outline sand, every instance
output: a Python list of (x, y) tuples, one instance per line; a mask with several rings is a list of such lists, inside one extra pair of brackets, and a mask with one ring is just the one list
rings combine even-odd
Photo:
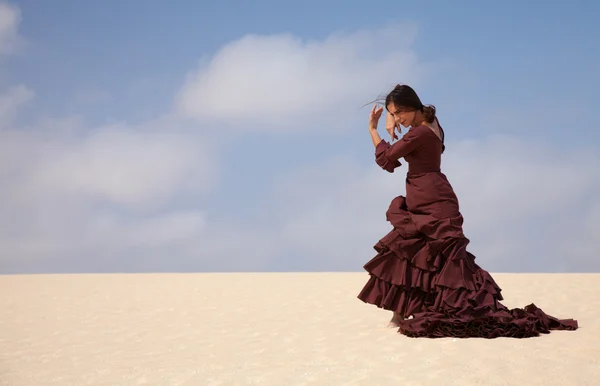
[(531, 339), (410, 339), (386, 327), (390, 314), (355, 298), (367, 279), (366, 273), (248, 273), (238, 274), (31, 275), (0, 276), (0, 385), (18, 386), (39, 385), (236, 385), (333, 385), (337, 386), (356, 385), (597, 385), (600, 377), (600, 274), (494, 274), (510, 308), (533, 303), (552, 315), (579, 319), (580, 329), (576, 331), (559, 331)]

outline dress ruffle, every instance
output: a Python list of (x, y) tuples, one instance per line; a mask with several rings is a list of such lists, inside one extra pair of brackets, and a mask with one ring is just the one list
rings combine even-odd
[(378, 254), (363, 267), (371, 276), (358, 296), (360, 300), (399, 314), (404, 320), (400, 322), (399, 332), (410, 337), (427, 337), (431, 338), (448, 337), (464, 338), (473, 337), (487, 338), (508, 337), (524, 338), (536, 336), (554, 330), (574, 330), (578, 328), (577, 320), (569, 319), (558, 319), (548, 315), (532, 303), (522, 309), (509, 309), (499, 302), (503, 299), (500, 288), (489, 273), (475, 263), (475, 257), (465, 249), (470, 241), (461, 233), (462, 218), (446, 218), (437, 220), (429, 215), (420, 216), (407, 210), (404, 197), (400, 196), (392, 201), (386, 216), (395, 228), (374, 246)]

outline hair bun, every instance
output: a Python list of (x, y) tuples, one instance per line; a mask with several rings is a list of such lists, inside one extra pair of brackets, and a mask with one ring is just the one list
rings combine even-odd
[(436, 118), (436, 110), (435, 106), (431, 105), (425, 105), (427, 106), (423, 106), (422, 111), (423, 116), (425, 120), (429, 123), (433, 123)]

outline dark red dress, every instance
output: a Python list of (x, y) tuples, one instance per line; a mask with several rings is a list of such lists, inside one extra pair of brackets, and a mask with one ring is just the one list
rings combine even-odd
[(406, 197), (400, 196), (393, 199), (386, 214), (393, 229), (373, 247), (379, 253), (363, 267), (371, 276), (358, 296), (360, 300), (397, 313), (404, 319), (400, 324), (399, 332), (410, 337), (455, 337), (459, 338), (476, 337), (488, 338), (505, 337), (525, 338), (534, 336), (554, 330), (574, 330), (578, 328), (577, 320), (570, 319), (561, 320), (546, 314), (532, 303), (523, 309), (509, 309), (499, 302), (503, 299), (500, 289), (490, 274), (475, 263), (475, 256), (466, 250), (469, 241), (462, 231), (463, 218), (459, 210), (458, 200), (449, 182), (440, 169), (443, 142), (428, 126), (418, 126), (410, 129), (400, 140), (393, 144), (383, 141), (375, 148), (376, 162), (382, 168), (391, 173), (402, 164), (398, 160), (403, 157), (409, 165), (406, 181)]

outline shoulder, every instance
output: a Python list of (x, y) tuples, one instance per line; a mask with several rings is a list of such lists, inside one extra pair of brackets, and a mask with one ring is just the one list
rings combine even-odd
[(411, 127), (403, 136), (407, 138), (405, 139), (420, 139), (426, 137), (429, 132), (431, 132), (430, 128), (424, 125), (419, 125), (421, 126)]
[(412, 135), (416, 137), (439, 140), (442, 139), (435, 133), (436, 129), (426, 125), (422, 125), (414, 128), (411, 128), (411, 131), (413, 131)]
[(414, 127), (411, 127), (411, 131), (413, 131), (417, 134), (421, 135), (425, 133), (427, 133), (432, 130), (431, 129), (429, 126), (423, 124), (423, 125), (418, 126)]

